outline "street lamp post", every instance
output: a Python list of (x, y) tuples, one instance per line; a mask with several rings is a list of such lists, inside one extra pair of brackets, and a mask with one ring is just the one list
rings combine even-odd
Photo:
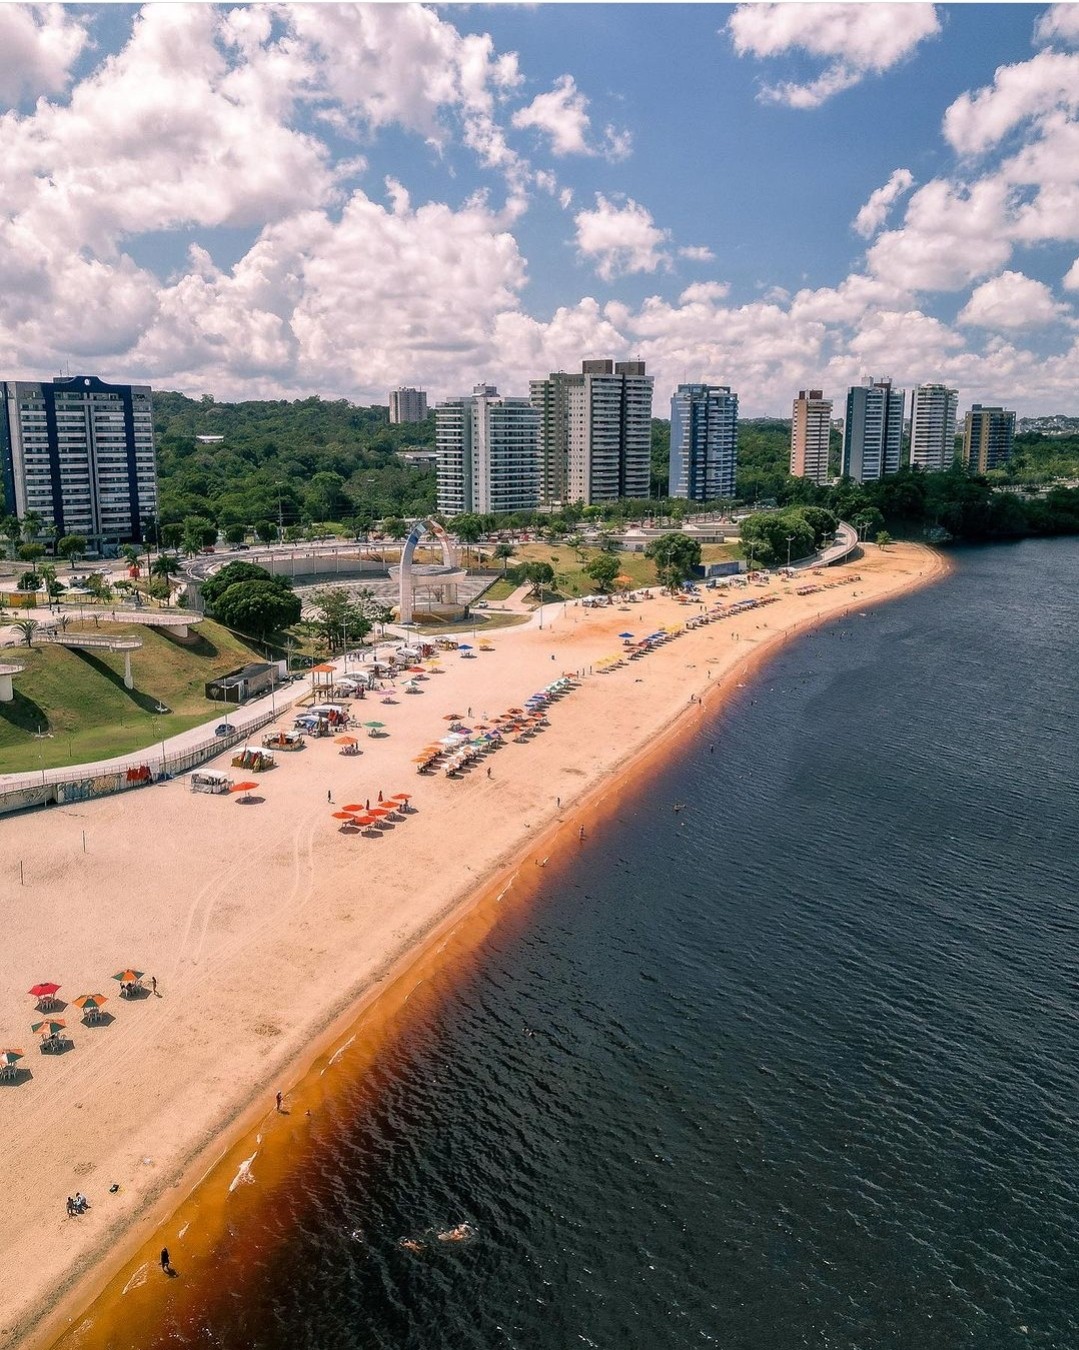
[(795, 536), (792, 534), (785, 537), (788, 545), (787, 568), (790, 569), (791, 563), (792, 542)]

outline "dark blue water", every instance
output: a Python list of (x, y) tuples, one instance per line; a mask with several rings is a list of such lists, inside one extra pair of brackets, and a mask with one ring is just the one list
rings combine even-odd
[[(445, 987), (374, 1074), (337, 1108), (332, 1137), (267, 1220), (267, 1251), (243, 1281), (223, 1264), (221, 1285), (238, 1289), (185, 1330), (164, 1328), (161, 1343), (322, 1350), (547, 1347), (891, 1350), (1079, 1346), (1079, 1205), (1075, 729), (1079, 546), (1070, 540), (964, 552), (952, 577), (936, 588), (822, 630), (791, 649), (708, 728), (688, 755), (625, 800), (618, 818), (592, 835), (571, 868), (548, 867), (542, 901), (508, 918), (486, 945), (475, 973)], [(429, 1232), (467, 1219), (478, 1235), (465, 1245), (440, 1244)], [(424, 1241), (421, 1254), (400, 1249), (402, 1235)]]

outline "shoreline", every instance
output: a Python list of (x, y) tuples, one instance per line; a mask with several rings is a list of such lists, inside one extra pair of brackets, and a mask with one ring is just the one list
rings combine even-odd
[[(523, 834), (518, 821), (512, 842), (487, 864), (483, 874), (457, 885), (439, 909), (416, 927), (365, 976), (358, 996), (346, 991), (326, 1013), (331, 1024), (284, 1057), (269, 1081), (287, 1088), (290, 1101), (317, 1097), (326, 1070), (341, 1061), (352, 1077), (362, 1070), (355, 1058), (374, 1062), (381, 1048), (400, 1033), (403, 1009), (430, 969), (442, 969), (457, 955), (474, 952), (498, 921), (505, 896), (516, 906), (533, 900), (540, 880), (524, 871), (532, 857), (553, 856), (574, 845), (580, 822), (591, 828), (617, 805), (619, 792), (629, 776), (644, 777), (661, 767), (707, 716), (714, 716), (740, 683), (753, 679), (788, 643), (826, 623), (933, 584), (951, 569), (945, 557), (929, 549), (917, 548), (916, 558), (930, 565), (916, 575), (902, 574), (872, 596), (845, 591), (823, 598), (820, 613), (801, 613), (730, 660), (716, 679), (691, 680), (695, 702), (681, 702), (662, 723), (649, 727), (560, 811), (550, 809), (533, 835)], [(228, 1180), (247, 1154), (272, 1151), (263, 1137), (267, 1119), (274, 1120), (270, 1086), (248, 1082), (239, 1102), (233, 1094), (231, 1113), (173, 1163), (136, 1219), (121, 1215), (102, 1235), (107, 1251), (55, 1287), (47, 1308), (38, 1303), (33, 1326), (11, 1343), (36, 1347), (88, 1344), (79, 1332), (93, 1319), (96, 1346), (115, 1314), (131, 1326), (135, 1300), (119, 1303), (131, 1281), (155, 1255), (162, 1225), (200, 1216), (200, 1231), (208, 1214), (224, 1220)], [(193, 1242), (179, 1259), (190, 1268), (198, 1260)], [(215, 1234), (199, 1231), (204, 1253), (211, 1252)], [(557, 710), (545, 737), (557, 737), (560, 715)], [(368, 1042), (345, 1060), (350, 1048), (362, 1039)], [(669, 647), (675, 650), (692, 639), (687, 634)], [(657, 659), (653, 654), (642, 663), (642, 671)]]

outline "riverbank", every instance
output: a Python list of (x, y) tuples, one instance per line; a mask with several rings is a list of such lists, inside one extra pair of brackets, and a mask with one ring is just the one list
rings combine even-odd
[[(7, 1223), (0, 1238), (1, 1345), (48, 1344), (117, 1269), (122, 1289), (145, 1263), (139, 1249), (163, 1222), (174, 1264), (191, 1271), (216, 1213), (246, 1203), (257, 1186), (230, 1190), (232, 1157), (211, 1174), (187, 1209), (199, 1222), (181, 1239), (176, 1205), (233, 1140), (261, 1123), (268, 1166), (268, 1137), (296, 1129), (297, 1119), (273, 1111), (273, 1093), (290, 1088), (313, 1061), (318, 1075), (364, 999), (368, 1004), (399, 975), (416, 983), (416, 952), (440, 940), (494, 877), (497, 895), (508, 867), (537, 860), (564, 842), (544, 832), (561, 827), (574, 840), (586, 795), (589, 812), (617, 799), (618, 771), (644, 772), (638, 752), (671, 753), (662, 736), (692, 732), (702, 695), (739, 681), (785, 639), (852, 606), (858, 608), (936, 579), (945, 564), (929, 551), (906, 546), (860, 561), (861, 583), (802, 597), (773, 582), (782, 597), (767, 608), (694, 631), (610, 675), (592, 675), (551, 711), (551, 726), (531, 744), (507, 746), (462, 782), (415, 777), (410, 758), (442, 728), (448, 710), (494, 713), (521, 701), (563, 670), (588, 669), (617, 647), (622, 626), (641, 634), (686, 618), (687, 609), (664, 597), (622, 610), (560, 610), (551, 625), (499, 635), (495, 651), (468, 662), (451, 657), (423, 694), (384, 710), (390, 736), (369, 742), (358, 759), (341, 759), (331, 743), (316, 743), (261, 780), (257, 804), (190, 795), (182, 783), (3, 823), (6, 857), (24, 861), (26, 881), (9, 906), (11, 942), (0, 958), (0, 1035), (13, 1037), (31, 1002), (15, 995), (38, 979), (60, 979), (65, 995), (101, 987), (128, 960), (157, 975), (163, 998), (116, 1007), (113, 1026), (76, 1031), (77, 1049), (56, 1061), (33, 1056), (34, 1082), (0, 1092), (0, 1123), (8, 1140)], [(417, 811), (379, 839), (341, 837), (326, 802), (374, 799), (379, 791), (414, 791)], [(83, 1189), (94, 1207), (78, 1220), (64, 1218), (64, 1196)], [(79, 1344), (104, 1344), (107, 1297)], [(137, 1321), (139, 1283), (126, 1294), (125, 1323)]]

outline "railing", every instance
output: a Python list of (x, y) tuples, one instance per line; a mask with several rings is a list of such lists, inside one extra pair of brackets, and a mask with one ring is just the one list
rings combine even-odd
[(169, 779), (185, 772), (250, 738), (251, 733), (260, 729), (291, 708), (308, 691), (304, 690), (272, 707), (242, 721), (229, 722), (234, 731), (224, 736), (212, 735), (200, 741), (169, 751), (163, 742), (110, 761), (93, 771), (86, 766), (72, 766), (66, 769), (33, 771), (18, 775), (17, 780), (0, 788), (0, 815), (32, 807), (90, 799)]

